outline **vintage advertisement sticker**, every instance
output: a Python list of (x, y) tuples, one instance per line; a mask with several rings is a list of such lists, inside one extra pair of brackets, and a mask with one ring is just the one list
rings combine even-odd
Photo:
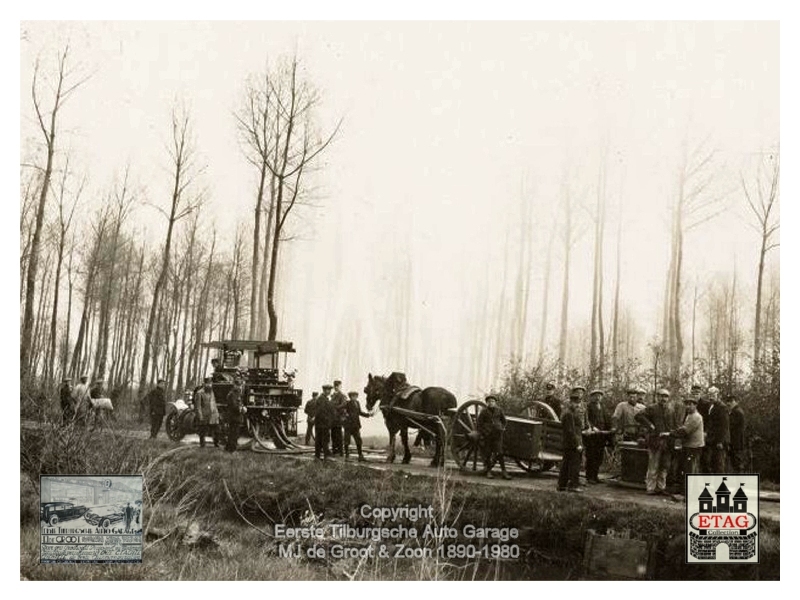
[(142, 476), (87, 476), (78, 475), (74, 476), (40, 476), (40, 514), (41, 528), (40, 563), (141, 563), (142, 552)]
[(726, 475), (688, 474), (686, 483), (687, 495), (687, 532), (686, 559), (688, 563), (759, 563), (759, 475), (730, 474)]

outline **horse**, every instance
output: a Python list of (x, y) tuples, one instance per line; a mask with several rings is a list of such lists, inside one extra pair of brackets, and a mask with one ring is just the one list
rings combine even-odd
[[(429, 415), (440, 416), (447, 409), (457, 407), (456, 397), (446, 389), (439, 387), (418, 388), (407, 385), (403, 373), (392, 373), (389, 377), (373, 376), (370, 372), (367, 385), (364, 389), (367, 410), (371, 411), (376, 404), (380, 403), (390, 440), (387, 462), (395, 462), (395, 436), (399, 431), (404, 450), (402, 464), (408, 464), (412, 458), (408, 442), (408, 428), (420, 428), (407, 417), (390, 409), (394, 407)], [(434, 456), (430, 466), (439, 466), (444, 464), (444, 449), (440, 445), (441, 438), (437, 436)]]

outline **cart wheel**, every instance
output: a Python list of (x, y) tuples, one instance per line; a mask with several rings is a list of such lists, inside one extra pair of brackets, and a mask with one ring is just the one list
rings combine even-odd
[(551, 406), (541, 401), (533, 401), (530, 406), (526, 407), (525, 412), (525, 417), (536, 419), (544, 419), (559, 422), (560, 421), (559, 417)]
[(448, 439), (450, 450), (453, 458), (462, 470), (470, 469), (476, 471), (480, 462), (483, 467), (480, 453), (480, 445), (477, 427), (477, 419), (481, 410), (486, 407), (485, 402), (474, 400), (466, 403), (459, 407), (452, 419)]
[(168, 437), (173, 441), (178, 442), (184, 437), (184, 433), (181, 429), (179, 421), (179, 414), (176, 412), (172, 412), (167, 417), (165, 426)]

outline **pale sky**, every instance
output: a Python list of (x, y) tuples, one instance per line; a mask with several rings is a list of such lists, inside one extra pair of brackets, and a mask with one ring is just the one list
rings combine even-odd
[[(728, 210), (686, 238), (685, 288), (738, 270), (742, 293), (752, 297), (759, 237), (750, 229), (738, 180), (740, 169), (751, 169), (756, 156), (779, 142), (779, 28), (776, 22), (675, 23), (547, 22), (95, 22), (21, 23), (20, 108), (23, 157), (31, 130), (30, 78), (36, 54), (47, 60), (61, 41), (70, 38), (74, 57), (92, 77), (64, 108), (62, 142), (73, 149), (73, 164), (86, 171), (96, 199), (127, 164), (153, 204), (165, 203), (168, 196), (167, 122), (176, 97), (192, 108), (198, 150), (207, 168), (202, 180), (208, 189), (207, 210), (228, 248), (236, 222), (251, 222), (254, 178), (239, 149), (232, 113), (241, 97), (245, 78), (296, 49), (307, 77), (321, 89), (319, 127), (328, 132), (342, 116), (343, 126), (315, 180), (319, 208), (303, 211), (302, 239), (287, 250), (280, 337), (296, 342), (300, 385), (309, 390), (340, 376), (346, 388), (362, 390), (367, 374), (405, 370), (413, 383), (450, 387), (463, 399), (491, 388), (498, 372), (479, 382), (464, 379), (458, 363), (472, 361), (466, 341), (488, 291), (491, 310), (511, 307), (518, 262), (520, 199), (533, 210), (529, 348), (534, 349), (538, 339), (544, 257), (566, 167), (571, 170), (571, 188), (585, 193), (587, 209), (593, 205), (601, 147), (608, 145), (608, 221), (605, 244), (605, 314), (609, 318), (615, 277), (617, 215), (623, 202), (623, 298), (648, 340), (658, 332), (669, 247), (667, 204), (673, 199), (681, 142), (705, 139), (717, 152), (715, 190), (722, 194)], [(577, 209), (584, 233), (574, 247), (570, 326), (582, 327), (590, 317), (592, 233), (586, 210)], [(412, 271), (411, 359), (399, 365), (393, 315), (382, 313), (398, 272), (407, 261)], [(556, 342), (563, 252), (555, 241), (548, 336)], [(141, 206), (134, 218), (157, 241), (164, 226), (154, 209)], [(358, 326), (360, 346), (343, 351), (335, 339)], [(751, 323), (750, 306), (743, 307), (743, 325)], [(508, 269), (508, 288), (502, 286), (504, 264)]]

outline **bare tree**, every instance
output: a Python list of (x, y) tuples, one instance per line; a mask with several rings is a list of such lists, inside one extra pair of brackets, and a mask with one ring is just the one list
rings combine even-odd
[(269, 154), (265, 165), (274, 179), (275, 220), (272, 235), (267, 296), (267, 305), (269, 321), (268, 339), (276, 340), (278, 321), (275, 298), (278, 260), (283, 231), (288, 217), (302, 195), (306, 185), (305, 179), (339, 131), (341, 120), (329, 135), (322, 137), (317, 134), (314, 124), (314, 111), (320, 100), (318, 92), (311, 84), (298, 76), (298, 60), (296, 56), (270, 79), (270, 89), (277, 109), (275, 113), (274, 142), (277, 152)]
[(66, 207), (67, 181), (69, 170), (68, 159), (59, 184), (58, 197), (58, 234), (57, 247), (56, 270), (54, 278), (53, 295), (50, 329), (50, 341), (45, 373), (45, 380), (49, 382), (54, 375), (57, 339), (57, 327), (61, 273), (67, 237), (76, 207), (83, 189), (84, 181), (79, 184), (70, 207)]
[[(252, 340), (257, 336), (260, 322), (264, 321), (264, 302), (268, 278), (268, 257), (275, 206), (274, 197), (276, 176), (268, 167), (269, 163), (277, 164), (277, 152), (280, 146), (281, 134), (279, 130), (278, 100), (275, 96), (275, 88), (268, 71), (263, 76), (250, 78), (246, 84), (245, 97), (242, 107), (234, 114), (237, 123), (241, 143), (246, 159), (257, 171), (256, 199), (254, 211), (253, 241), (251, 271), (250, 316), (249, 336)], [(264, 202), (268, 194), (268, 221), (264, 238), (263, 259), (261, 249), (261, 224)]]
[(123, 249), (120, 242), (124, 223), (129, 214), (135, 197), (129, 191), (129, 171), (127, 167), (122, 180), (118, 185), (109, 204), (110, 216), (110, 233), (108, 253), (104, 273), (104, 282), (100, 305), (97, 342), (95, 356), (95, 365), (96, 375), (101, 378), (105, 378), (107, 369), (108, 346), (110, 330), (112, 306), (112, 294), (117, 284), (117, 268), (118, 256)]
[(754, 371), (757, 377), (760, 372), (762, 337), (762, 291), (766, 256), (769, 251), (779, 246), (779, 242), (772, 240), (779, 228), (778, 215), (772, 211), (777, 208), (777, 203), (779, 192), (778, 184), (780, 167), (779, 152), (775, 151), (764, 156), (759, 164), (752, 191), (746, 182), (744, 176), (740, 175), (741, 186), (747, 203), (756, 219), (760, 240), (755, 310), (753, 361)]
[(20, 360), (21, 380), (26, 380), (28, 375), (34, 320), (34, 301), (36, 284), (38, 276), (38, 266), (44, 217), (54, 165), (59, 112), (70, 96), (87, 78), (80, 78), (73, 82), (75, 74), (68, 66), (69, 46), (65, 46), (57, 58), (57, 71), (54, 87), (50, 91), (52, 99), (49, 109), (44, 106), (40, 87), (41, 67), (38, 58), (35, 64), (31, 90), (36, 119), (45, 143), (46, 156), (35, 216), (35, 222), (26, 274), (26, 293), (21, 335)]
[(617, 233), (616, 262), (616, 277), (614, 295), (614, 304), (612, 320), (611, 346), (612, 362), (612, 376), (615, 383), (619, 382), (619, 374), (618, 370), (619, 366), (620, 330), (620, 300), (621, 278), (621, 260), (622, 238), (622, 203), (620, 203), (620, 212)]
[(604, 360), (605, 351), (604, 346), (605, 335), (602, 310), (603, 298), (603, 272), (602, 268), (603, 256), (603, 243), (605, 224), (605, 188), (606, 180), (605, 153), (599, 170), (598, 179), (596, 204), (594, 217), (595, 227), (593, 277), (593, 288), (591, 322), (590, 379), (593, 384), (596, 379), (601, 387), (603, 384)]
[(562, 242), (564, 254), (563, 282), (562, 289), (559, 346), (558, 358), (560, 373), (563, 376), (567, 352), (568, 332), (569, 286), (571, 251), (573, 246), (579, 237), (579, 233), (576, 228), (573, 210), (574, 195), (570, 187), (567, 172), (562, 185), (562, 204), (564, 212), (564, 219), (562, 229)]
[(671, 378), (675, 381), (679, 380), (684, 346), (681, 318), (681, 312), (684, 241), (688, 232), (719, 214), (721, 197), (713, 193), (712, 186), (714, 175), (711, 171), (716, 152), (706, 149), (706, 143), (702, 142), (690, 149), (688, 142), (684, 142), (682, 156), (677, 175), (677, 187), (671, 210), (671, 235), (670, 258), (667, 277), (665, 313), (665, 360), (668, 364)]
[(195, 148), (190, 125), (190, 117), (186, 109), (174, 108), (172, 114), (172, 136), (169, 150), (172, 169), (172, 189), (168, 211), (155, 207), (167, 220), (167, 232), (157, 279), (154, 288), (144, 341), (142, 362), (139, 385), (139, 393), (143, 394), (147, 383), (156, 323), (162, 294), (168, 277), (173, 236), (176, 223), (196, 209), (199, 204), (199, 199), (190, 195), (187, 188), (193, 183), (198, 172), (195, 162)]

